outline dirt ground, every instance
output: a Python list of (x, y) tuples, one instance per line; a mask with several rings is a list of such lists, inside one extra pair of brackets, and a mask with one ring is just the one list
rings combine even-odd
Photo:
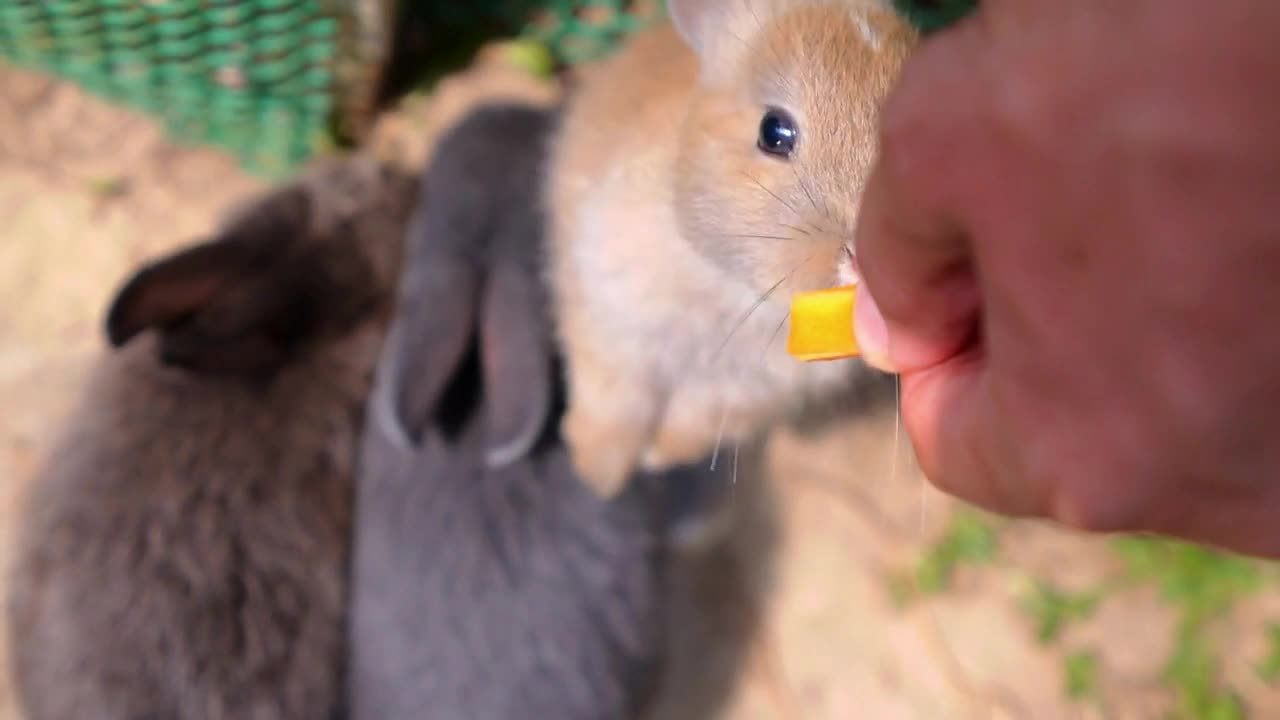
[[(676, 580), (679, 621), (673, 633), (675, 671), (657, 714), (661, 718), (790, 719), (1085, 718), (1158, 718), (1175, 709), (1176, 696), (1160, 678), (1174, 638), (1172, 610), (1145, 584), (1118, 593), (1048, 646), (1037, 641), (1025, 604), (1029, 586), (1048, 579), (1065, 588), (1083, 588), (1114, 571), (1119, 561), (1104, 540), (1080, 538), (1042, 525), (983, 522), (974, 538), (998, 537), (998, 550), (945, 553), (937, 548), (964, 548), (962, 535), (944, 546), (956, 506), (924, 486), (889, 406), (850, 419), (818, 437), (778, 436), (763, 460), (744, 457), (734, 546), (725, 553), (687, 563)], [(0, 399), (0, 545), (3, 549), (24, 487), (74, 398), (87, 363), (103, 348), (98, 321), (109, 293), (134, 264), (204, 231), (226, 205), (261, 186), (216, 151), (174, 147), (149, 121), (36, 75), (0, 68)], [(413, 102), (385, 121), (375, 144), (385, 154), (421, 162), (429, 138), (477, 97), (518, 95), (545, 99), (550, 91), (500, 69), (483, 68), (445, 83), (434, 97)], [(1214, 631), (1228, 647), (1223, 669), (1256, 717), (1280, 716), (1280, 691), (1263, 683), (1252, 669), (1266, 649), (1260, 628), (1266, 619), (1280, 619), (1280, 605), (1274, 591), (1255, 595)], [(956, 571), (942, 590), (916, 602), (903, 602), (902, 572), (919, 567), (922, 556)], [(0, 720), (19, 720), (6, 676), (0, 658)], [(1069, 699), (1069, 679), (1089, 674), (1087, 699)], [(1081, 649), (1089, 650), (1097, 669), (1086, 673)]]

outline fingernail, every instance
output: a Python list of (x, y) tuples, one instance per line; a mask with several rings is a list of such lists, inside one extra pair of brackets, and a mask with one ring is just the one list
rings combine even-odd
[(888, 345), (888, 329), (884, 318), (864, 282), (857, 286), (854, 310), (854, 333), (859, 347), (859, 351), (864, 361), (873, 367), (885, 372), (893, 372), (893, 366), (889, 358)]

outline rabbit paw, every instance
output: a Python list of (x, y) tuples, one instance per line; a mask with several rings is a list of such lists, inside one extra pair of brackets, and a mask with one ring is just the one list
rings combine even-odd
[(708, 459), (717, 449), (721, 439), (717, 427), (712, 427), (708, 430), (687, 425), (664, 422), (643, 455), (640, 463), (646, 471), (658, 472)]
[(603, 499), (610, 499), (617, 496), (625, 487), (629, 478), (635, 469), (644, 440), (643, 434), (625, 423), (607, 422), (571, 409), (565, 416), (562, 426), (562, 434), (569, 448), (576, 473), (584, 484)]

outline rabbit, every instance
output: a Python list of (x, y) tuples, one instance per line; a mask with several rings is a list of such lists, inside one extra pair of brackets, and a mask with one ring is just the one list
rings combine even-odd
[(541, 167), (556, 111), (515, 103), (495, 103), (471, 112), (445, 135), (423, 181), (422, 198), (408, 238), (399, 306), (380, 359), (362, 443), (353, 550), (349, 682), (352, 720), (442, 719), (447, 720), (613, 720), (640, 717), (658, 691), (664, 654), (666, 566), (680, 535), (723, 504), (725, 463), (715, 472), (702, 463), (643, 479), (609, 503), (594, 496), (575, 475), (556, 422), (563, 408), (563, 384), (544, 284)]
[(94, 368), (77, 410), (37, 479), (19, 531), (8, 609), (17, 688), (28, 720), (217, 720), (314, 720), (341, 716), (346, 588), (357, 440), (377, 355), (394, 300), (403, 236), (416, 197), (417, 179), (360, 156), (324, 164), (250, 202), (225, 220), (213, 236), (144, 265), (120, 287), (106, 315), (106, 333), (113, 349)]
[(815, 405), (879, 379), (858, 359), (806, 364), (786, 356), (784, 341), (792, 293), (856, 282), (852, 242), (861, 191), (873, 160), (878, 109), (918, 36), (883, 0), (668, 0), (668, 18), (631, 38), (618, 52), (581, 72), (552, 142), (545, 201), (550, 225), (548, 264), (553, 308), (570, 386), (563, 431), (581, 477), (605, 498), (620, 491), (636, 466), (656, 470), (688, 462), (716, 445), (755, 438), (781, 423), (798, 421)]

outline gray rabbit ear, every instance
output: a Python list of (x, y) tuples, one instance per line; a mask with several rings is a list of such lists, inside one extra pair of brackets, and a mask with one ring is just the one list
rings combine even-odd
[(416, 445), (441, 410), (440, 406), (475, 341), (481, 294), (481, 243), (489, 219), (473, 188), (456, 186), (443, 174), (438, 157), (428, 170), (420, 192), (418, 204), (406, 231), (404, 267), (393, 329), (384, 348), (379, 383), (389, 409), (382, 422), (393, 421), (408, 441)]
[(473, 344), (480, 300), (478, 271), (464, 262), (442, 268), (441, 263), (429, 269), (419, 268), (407, 278), (394, 326), (384, 347), (378, 382), (396, 424), (410, 442), (416, 444), (440, 411), (440, 405)]
[(492, 469), (509, 465), (525, 457), (539, 441), (547, 427), (555, 396), (553, 339), (539, 273), (521, 263), (503, 262), (493, 267), (488, 281), (480, 330), (480, 356), (485, 392), (485, 411), (488, 433), (486, 462)]

